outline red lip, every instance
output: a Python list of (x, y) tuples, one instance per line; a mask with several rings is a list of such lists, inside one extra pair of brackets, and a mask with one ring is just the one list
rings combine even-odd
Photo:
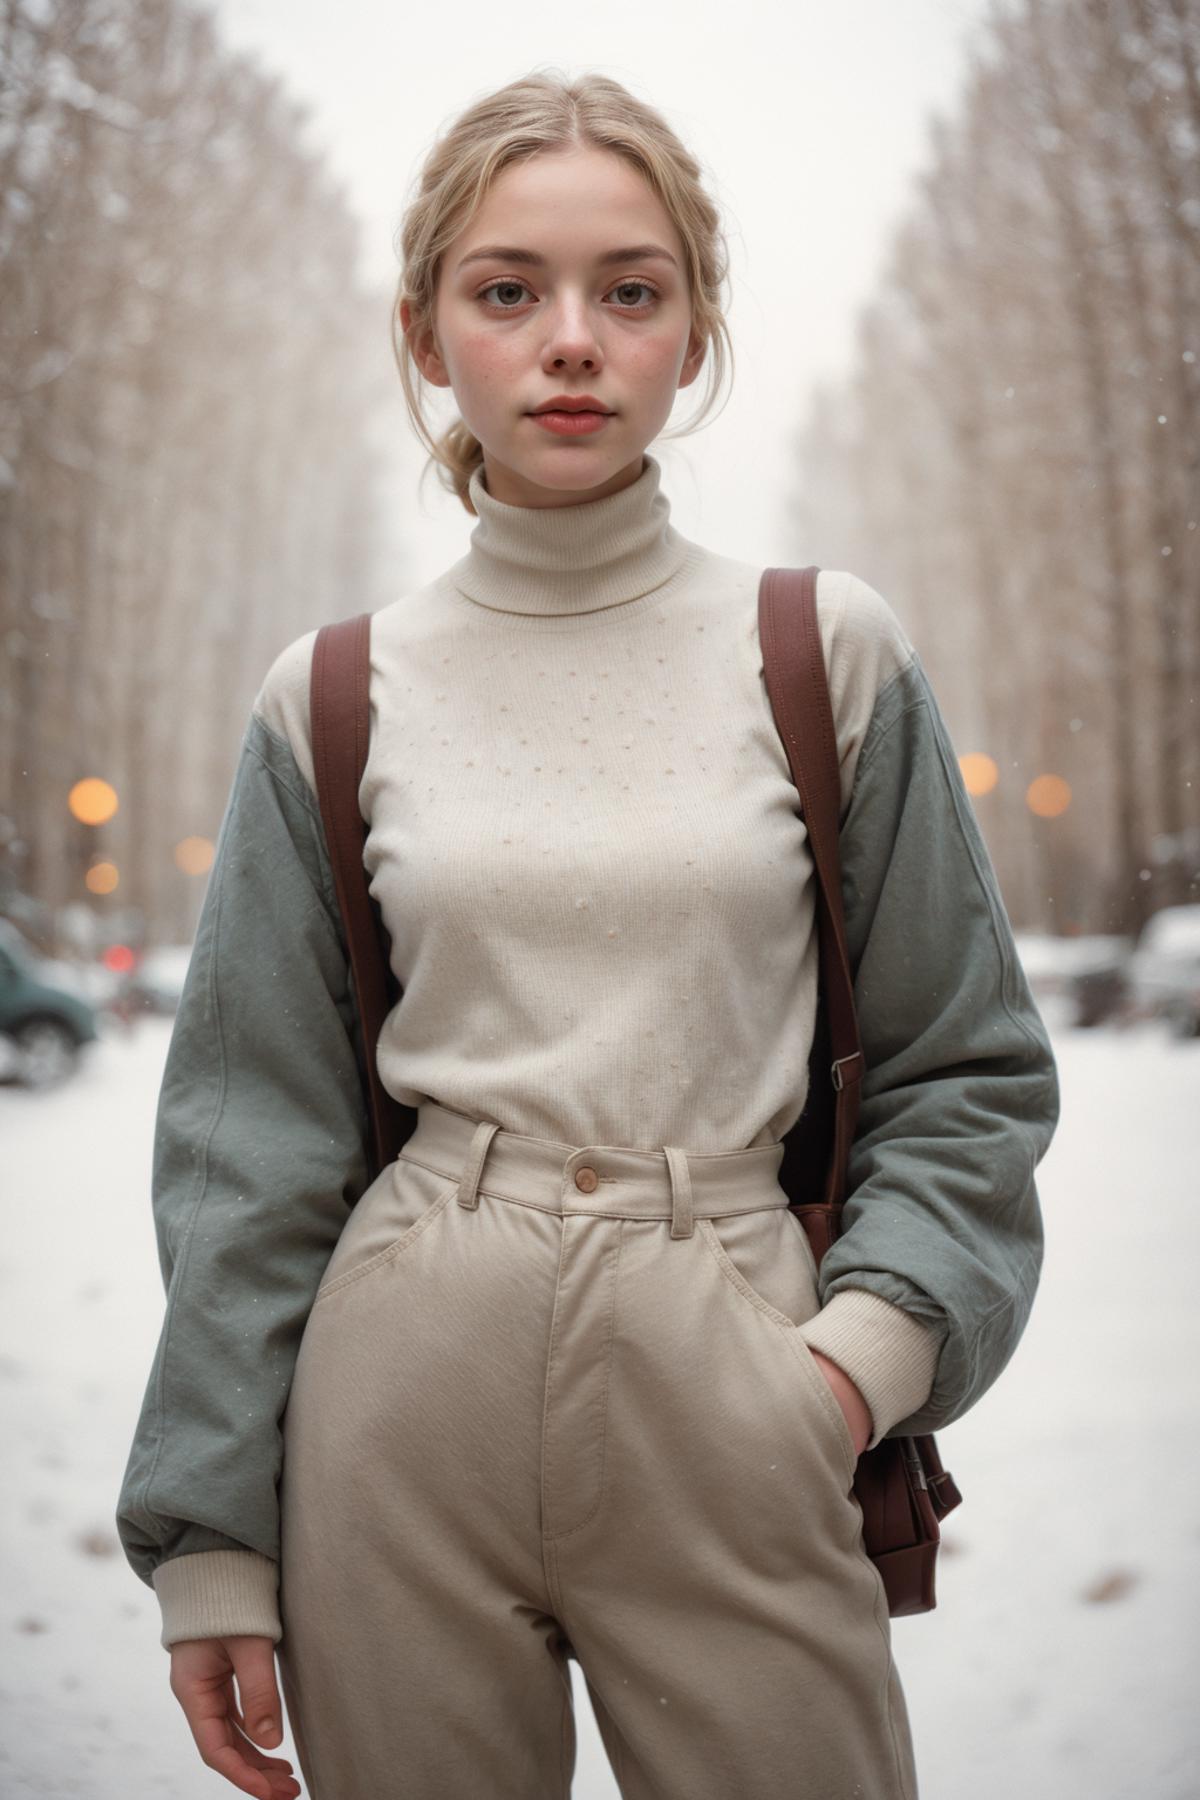
[(588, 411), (606, 414), (611, 414), (612, 409), (607, 408), (602, 402), (590, 395), (572, 396), (561, 395), (554, 398), (532, 410), (536, 414), (552, 411), (575, 412)]

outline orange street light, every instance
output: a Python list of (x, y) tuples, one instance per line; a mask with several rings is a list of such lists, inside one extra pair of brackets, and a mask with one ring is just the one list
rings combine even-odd
[(967, 753), (959, 757), (959, 764), (968, 793), (974, 797), (988, 793), (996, 787), (999, 777), (998, 765), (993, 758), (985, 753)]
[(202, 875), (210, 869), (214, 860), (215, 850), (212, 841), (201, 836), (187, 836), (175, 845), (173, 854), (176, 864), (186, 875)]
[(115, 891), (119, 883), (119, 875), (116, 865), (110, 861), (99, 861), (90, 866), (84, 877), (86, 887), (94, 894), (106, 895)]
[(84, 778), (74, 784), (68, 793), (68, 807), (74, 817), (85, 824), (94, 826), (108, 822), (117, 812), (119, 803), (115, 788), (108, 782), (99, 778)]
[(1043, 774), (1036, 777), (1030, 784), (1026, 792), (1026, 804), (1035, 815), (1045, 818), (1055, 818), (1061, 816), (1068, 809), (1072, 798), (1070, 786), (1062, 777), (1051, 774)]

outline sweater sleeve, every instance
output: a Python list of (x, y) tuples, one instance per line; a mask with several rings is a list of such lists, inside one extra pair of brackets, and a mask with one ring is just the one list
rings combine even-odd
[(279, 1640), (277, 1483), (282, 1464), (281, 1422), (304, 1325), (328, 1258), (368, 1177), (368, 1139), (360, 1037), (342, 929), (317, 802), (288, 740), (270, 727), (256, 704), (246, 728), (165, 1065), (158, 1105), (152, 1166), (152, 1211), (167, 1302), (120, 1493), (115, 1523), (128, 1561), (161, 1601), (164, 1649), (183, 1639), (251, 1632)]
[[(1016, 1348), (1031, 1309), (1043, 1256), (1043, 1226), (1034, 1173), (1052, 1138), (1060, 1108), (1057, 1071), (1050, 1043), (1021, 967), (999, 888), (942, 716), (919, 658), (896, 627), (900, 666), (880, 686), (854, 758), (852, 791), (843, 813), (840, 838), (847, 937), (865, 1069), (841, 1231), (818, 1268), (821, 1310), (802, 1329), (806, 1342), (842, 1367), (860, 1387), (874, 1417), (871, 1447), (882, 1437), (934, 1432), (962, 1416), (996, 1379)], [(886, 602), (858, 584), (886, 615)]]

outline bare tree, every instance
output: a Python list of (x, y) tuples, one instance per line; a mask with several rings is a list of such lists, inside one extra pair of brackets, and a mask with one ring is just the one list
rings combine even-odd
[(173, 862), (181, 837), (215, 835), (248, 703), (275, 651), (313, 623), (380, 603), (383, 568), (376, 421), (392, 394), (386, 297), (357, 280), (358, 226), (342, 193), (304, 142), (306, 115), (267, 73), (223, 48), (211, 15), (173, 0), (5, 0), (0, 106), (0, 619), (6, 675), (0, 689), (0, 874), (50, 906), (82, 896), (86, 861), (98, 835), (69, 817), (66, 794), (81, 775), (101, 775), (116, 786), (121, 810), (98, 838), (120, 869), (120, 903), (141, 910), (151, 938), (188, 934), (203, 887)]
[[(933, 122), (932, 155), (859, 333), (857, 366), (844, 394), (822, 390), (800, 444), (801, 528), (806, 554), (823, 518), (827, 553), (875, 574), (919, 640), (961, 748), (989, 748), (1001, 780), (978, 807), (1015, 916), (1054, 929), (1132, 929), (1154, 905), (1196, 895), (1200, 829), (1200, 529), (1196, 320), (1200, 319), (1200, 10), (1186, 0), (997, 0), (973, 60), (959, 119)], [(1074, 798), (1060, 817), (1031, 817), (1026, 790), (1036, 773), (1060, 774)]]

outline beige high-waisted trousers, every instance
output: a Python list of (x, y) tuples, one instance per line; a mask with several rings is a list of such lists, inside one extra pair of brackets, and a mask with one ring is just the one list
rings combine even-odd
[(580, 1663), (617, 1784), (626, 1800), (911, 1800), (918, 1794), (906, 1702), (894, 1663), (884, 1583), (864, 1550), (852, 1437), (833, 1393), (794, 1326), (818, 1310), (814, 1257), (778, 1178), (781, 1143), (713, 1155), (569, 1145), (518, 1134), (426, 1102), (415, 1133), (353, 1209), (308, 1317), (284, 1419), (279, 1670), (299, 1763), (312, 1800), (562, 1800), (570, 1794), (576, 1744), (568, 1655)]

